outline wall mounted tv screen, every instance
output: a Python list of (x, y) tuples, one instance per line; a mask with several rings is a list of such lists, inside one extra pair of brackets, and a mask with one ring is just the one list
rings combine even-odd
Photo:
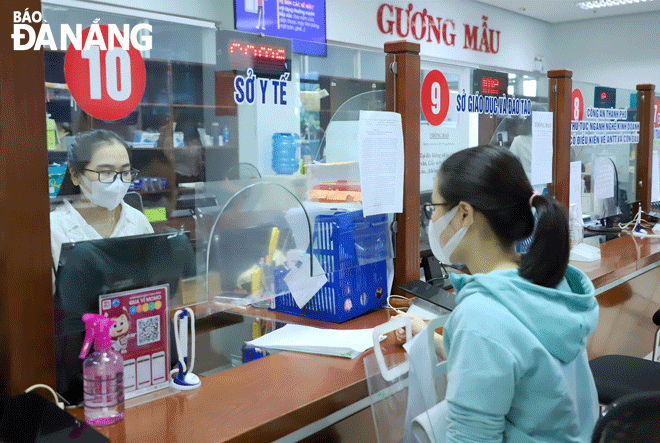
[(257, 33), (286, 38), (292, 40), (292, 52), (325, 57), (327, 53), (326, 42), (326, 27), (325, 0), (235, 0), (235, 29), (240, 31)]

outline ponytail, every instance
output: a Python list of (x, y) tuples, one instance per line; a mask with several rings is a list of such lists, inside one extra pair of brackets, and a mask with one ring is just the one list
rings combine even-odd
[(538, 285), (554, 288), (560, 283), (567, 269), (569, 257), (569, 243), (568, 220), (565, 210), (552, 198), (541, 195), (535, 195), (531, 202), (537, 213), (537, 220), (533, 240), (526, 254), (521, 255), (521, 261), (519, 269), (520, 276)]

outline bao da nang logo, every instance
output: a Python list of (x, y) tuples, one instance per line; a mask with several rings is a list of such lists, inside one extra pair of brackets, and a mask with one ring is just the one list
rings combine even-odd
[(14, 12), (14, 27), (12, 36), (15, 50), (36, 50), (45, 49), (66, 51), (63, 68), (67, 86), (73, 99), (87, 114), (99, 119), (112, 121), (120, 119), (133, 112), (143, 97), (146, 81), (145, 63), (140, 52), (152, 49), (151, 25), (144, 23), (131, 27), (126, 23), (121, 28), (114, 24), (98, 24), (99, 18), (83, 29), (81, 24), (75, 25), (75, 31), (69, 24), (60, 24), (60, 41), (56, 41), (50, 25), (44, 21), (40, 11), (30, 12), (27, 8), (22, 14), (19, 10)]
[[(30, 11), (27, 7), (25, 11), (14, 11), (13, 20), (14, 24), (12, 36), (14, 50), (38, 50), (42, 49), (65, 50), (71, 45), (77, 50), (88, 50), (93, 46), (98, 46), (100, 50), (111, 50), (117, 47), (127, 51), (131, 46), (140, 52), (152, 49), (152, 38), (151, 34), (152, 28), (151, 24), (141, 23), (131, 28), (128, 24), (123, 24), (121, 30), (117, 24), (99, 25), (97, 19), (87, 28), (90, 32), (83, 32), (82, 24), (75, 24), (73, 30), (70, 24), (60, 24), (60, 37), (59, 42), (55, 39), (51, 25), (44, 20), (41, 11)], [(107, 26), (107, 32), (102, 32), (102, 26)], [(38, 31), (34, 28), (40, 24)]]

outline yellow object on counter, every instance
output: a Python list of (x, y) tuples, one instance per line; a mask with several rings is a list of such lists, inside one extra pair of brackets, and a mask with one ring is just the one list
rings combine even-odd
[(252, 272), (251, 291), (253, 295), (257, 293), (261, 287), (262, 269), (258, 267), (255, 267)]
[(267, 259), (266, 257), (266, 263), (269, 264), (271, 263), (273, 254), (277, 245), (279, 238), (280, 231), (277, 227), (273, 227), (271, 231), (271, 235), (269, 243)]
[(166, 212), (166, 208), (162, 207), (158, 208), (146, 208), (142, 211), (147, 218), (149, 222), (166, 221), (167, 219)]

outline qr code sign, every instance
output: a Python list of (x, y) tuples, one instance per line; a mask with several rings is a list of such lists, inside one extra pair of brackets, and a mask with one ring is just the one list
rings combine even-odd
[(105, 310), (109, 310), (111, 307), (111, 300), (109, 299), (107, 299), (102, 301), (102, 309)]
[(139, 346), (160, 341), (160, 316), (153, 316), (151, 317), (137, 319), (136, 326), (137, 324), (137, 345)]

